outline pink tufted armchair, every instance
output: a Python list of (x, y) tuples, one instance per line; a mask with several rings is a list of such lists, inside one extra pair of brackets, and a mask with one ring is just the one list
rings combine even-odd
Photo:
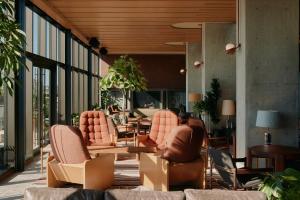
[(106, 117), (103, 111), (86, 111), (81, 113), (80, 120), (80, 129), (83, 136), (83, 140), (86, 146), (114, 146), (115, 144), (114, 140), (115, 136), (115, 130), (111, 124), (111, 119)]
[(167, 136), (168, 136), (173, 128), (178, 126), (178, 118), (176, 114), (171, 111), (167, 110), (160, 110), (153, 115), (151, 128), (150, 133), (149, 135), (139, 135), (137, 136), (138, 140), (138, 146), (154, 146), (158, 148), (159, 149), (163, 149), (165, 146)]

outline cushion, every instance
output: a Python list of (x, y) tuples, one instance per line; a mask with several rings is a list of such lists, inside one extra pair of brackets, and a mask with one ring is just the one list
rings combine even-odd
[(203, 134), (203, 138), (202, 147), (207, 147), (208, 143), (208, 136), (206, 128), (204, 123), (203, 120), (194, 118), (189, 118), (187, 124), (189, 126), (193, 128), (194, 127), (199, 127), (197, 128), (202, 129)]
[(149, 136), (151, 140), (155, 141), (155, 142), (158, 146), (158, 148), (163, 149), (165, 145), (165, 141), (167, 136), (171, 131), (174, 127), (178, 126), (178, 119), (176, 115), (176, 114), (171, 111), (167, 110), (160, 110), (153, 115), (151, 128)]
[(99, 190), (93, 190), (70, 188), (27, 188), (25, 191), (24, 195), (24, 199), (27, 200), (78, 200), (104, 200), (104, 192)]
[(50, 142), (53, 153), (56, 160), (62, 163), (66, 163), (71, 164), (81, 163), (87, 160), (91, 159), (91, 158), (87, 149), (83, 142), (83, 139), (81, 133), (79, 129), (71, 126), (63, 125), (54, 125), (51, 127), (50, 136)]
[(200, 149), (203, 137), (203, 130), (196, 126), (192, 127), (192, 128), (186, 125), (184, 125), (173, 128), (171, 132), (166, 140), (166, 146), (164, 150), (162, 152), (162, 158), (166, 159), (172, 162), (189, 162), (194, 160), (198, 158), (199, 157)]
[(80, 114), (80, 129), (82, 133), (84, 141), (86, 145), (103, 145), (103, 144), (107, 145), (111, 143), (111, 139), (108, 125), (106, 117), (103, 111), (86, 111)]
[(122, 189), (116, 189), (112, 190), (107, 190), (105, 194), (105, 199), (108, 200), (184, 200), (184, 193), (182, 192), (170, 192), (150, 191), (138, 191)]
[(265, 194), (259, 191), (236, 191), (216, 190), (203, 190), (186, 189), (184, 192), (186, 196), (186, 200), (265, 200), (267, 199)]

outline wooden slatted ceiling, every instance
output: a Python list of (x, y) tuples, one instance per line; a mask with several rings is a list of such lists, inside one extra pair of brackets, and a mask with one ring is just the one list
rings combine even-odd
[(167, 42), (174, 42), (178, 41), (191, 42), (201, 42), (201, 29), (174, 29), (169, 25), (181, 22), (235, 22), (235, 8), (236, 0), (178, 0), (174, 1), (154, 0), (93, 0), (48, 0), (47, 2), (53, 7), (73, 25), (85, 38), (98, 37), (101, 41), (108, 49), (111, 54), (125, 54), (156, 53), (160, 54), (171, 53), (178, 54), (185, 53), (185, 46), (170, 46), (164, 44)]

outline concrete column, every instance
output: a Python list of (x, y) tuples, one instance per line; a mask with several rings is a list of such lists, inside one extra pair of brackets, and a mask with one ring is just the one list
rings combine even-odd
[(299, 57), (299, 46), (298, 42), (299, 34), (299, 0), (290, 0), (286, 1), (280, 0), (240, 0), (239, 21), (240, 31), (239, 31), (241, 47), (236, 53), (237, 95), (237, 156), (245, 156), (247, 147), (264, 143), (264, 139), (263, 130), (255, 127), (257, 109), (269, 109), (278, 110), (282, 115), (282, 125), (280, 129), (276, 130), (272, 130), (273, 144), (280, 144), (297, 146), (298, 99), (297, 95), (298, 91)]
[(187, 68), (186, 75), (186, 108), (187, 112), (192, 112), (192, 108), (193, 106), (188, 100), (188, 94), (191, 92), (202, 93), (202, 79), (201, 81), (202, 74), (202, 70), (203, 69), (194, 67), (194, 62), (197, 61), (202, 61), (202, 47), (201, 43), (187, 43), (186, 48), (186, 70)]
[(202, 72), (202, 92), (204, 95), (206, 91), (210, 90), (212, 79), (216, 78), (220, 81), (221, 96), (221, 100), (219, 101), (220, 107), (220, 117), (221, 121), (218, 125), (219, 128), (225, 126), (225, 118), (221, 114), (221, 105), (223, 99), (227, 99), (236, 100), (236, 60), (235, 55), (227, 55), (225, 52), (225, 47), (228, 42), (235, 43), (235, 24), (221, 23), (205, 23), (202, 27), (202, 38), (203, 60), (204, 64), (201, 68)]

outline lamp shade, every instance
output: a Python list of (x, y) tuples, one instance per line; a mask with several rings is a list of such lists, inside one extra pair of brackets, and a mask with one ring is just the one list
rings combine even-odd
[(257, 113), (256, 125), (257, 127), (270, 128), (278, 128), (279, 126), (279, 113), (278, 111), (268, 110), (258, 110)]
[(222, 115), (230, 116), (235, 115), (235, 102), (232, 100), (223, 100), (222, 105)]
[(202, 99), (202, 95), (199, 93), (189, 93), (188, 98), (189, 102), (196, 102), (201, 100)]

